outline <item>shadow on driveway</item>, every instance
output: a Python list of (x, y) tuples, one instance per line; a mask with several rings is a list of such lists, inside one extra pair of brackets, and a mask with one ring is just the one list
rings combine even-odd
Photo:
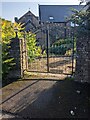
[[(31, 88), (31, 94), (30, 92), (25, 94), (25, 96), (23, 93), (23, 97), (21, 97), (19, 101), (18, 100), (16, 106), (14, 106), (10, 109), (9, 110), (15, 114), (17, 114), (22, 120), (25, 119), (27, 120), (31, 118), (87, 118), (88, 120), (88, 108), (90, 97), (88, 94), (88, 89), (90, 86), (89, 84), (84, 83), (79, 83), (72, 80), (70, 80), (64, 79), (66, 80), (58, 81), (48, 81), (42, 80), (32, 86), (33, 88), (33, 92)], [(13, 118), (13, 119), (18, 120), (17, 118)], [(51, 86), (47, 87), (49, 83), (49, 85)], [(52, 83), (53, 82), (55, 83)]]

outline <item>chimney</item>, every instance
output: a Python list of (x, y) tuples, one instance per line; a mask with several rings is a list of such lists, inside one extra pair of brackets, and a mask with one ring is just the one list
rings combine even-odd
[(16, 17), (15, 16), (14, 21), (18, 23), (18, 17)]

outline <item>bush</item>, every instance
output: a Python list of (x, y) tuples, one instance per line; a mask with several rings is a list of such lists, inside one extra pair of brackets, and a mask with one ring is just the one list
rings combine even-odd
[(61, 39), (55, 42), (53, 45), (59, 46), (63, 44), (72, 44), (73, 43), (72, 39), (68, 38), (66, 39)]
[(28, 54), (28, 58), (29, 62), (31, 62), (37, 57), (38, 57), (42, 56), (41, 52), (42, 54), (42, 50), (41, 47), (36, 45), (36, 35), (30, 32), (28, 33), (26, 33), (27, 47)]
[(59, 46), (54, 47), (56, 46), (49, 48), (49, 52), (52, 54), (59, 55), (64, 55), (66, 51), (66, 48)]
[[(61, 39), (57, 41), (54, 43), (53, 44), (49, 49), (49, 51), (51, 54), (62, 55), (68, 54), (68, 51), (73, 51), (72, 50), (73, 46), (73, 40), (69, 38), (65, 39)], [(74, 40), (74, 49), (76, 52), (76, 37)], [(71, 53), (72, 52), (70, 52), (69, 56)]]
[(67, 46), (62, 45), (60, 46), (52, 47), (49, 49), (50, 53), (61, 55), (64, 55), (65, 54), (67, 50), (71, 49), (71, 46), (70, 48), (71, 44), (69, 47), (69, 45)]
[[(21, 28), (19, 24), (14, 23), (14, 24), (10, 21), (8, 21), (4, 19), (0, 19), (2, 22), (2, 26), (1, 24), (2, 28), (1, 30), (2, 34), (2, 41), (0, 42), (0, 46), (2, 46), (2, 78), (5, 79), (6, 79), (6, 77), (9, 72), (15, 64), (14, 62), (14, 58), (10, 57), (9, 52), (9, 50), (11, 46), (10, 47), (11, 39), (15, 37), (14, 27), (16, 27), (17, 26), (19, 30)], [(21, 34), (18, 35), (21, 36)]]
[(9, 54), (9, 50), (10, 46), (9, 45), (11, 41), (10, 40), (14, 35), (14, 33), (12, 25), (10, 21), (2, 20), (2, 44), (1, 42), (2, 48), (2, 78), (5, 79), (5, 78), (12, 67), (13, 63), (13, 58), (10, 58)]

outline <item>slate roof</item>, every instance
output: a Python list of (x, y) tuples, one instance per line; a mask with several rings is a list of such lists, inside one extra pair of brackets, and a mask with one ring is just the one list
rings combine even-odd
[(51, 22), (49, 21), (54, 22), (65, 22), (66, 21), (66, 17), (71, 16), (69, 15), (73, 14), (71, 10), (71, 8), (78, 9), (76, 10), (81, 10), (83, 7), (83, 5), (39, 5), (39, 18), (41, 22), (47, 22), (45, 21)]
[(29, 16), (34, 16), (38, 21), (38, 17), (37, 17), (30, 11), (29, 11), (26, 13), (18, 19), (19, 21), (28, 15)]
[(29, 30), (33, 31), (33, 30), (37, 28), (35, 27), (39, 27), (39, 22), (38, 17), (34, 15), (31, 11), (28, 11), (28, 12), (23, 15), (23, 16), (18, 19), (19, 18), (15, 19), (18, 20), (16, 22), (25, 24), (21, 27), (25, 27), (26, 32), (27, 31), (31, 31)]

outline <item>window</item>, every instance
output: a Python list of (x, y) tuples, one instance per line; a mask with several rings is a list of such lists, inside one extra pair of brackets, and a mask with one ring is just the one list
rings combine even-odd
[(72, 21), (71, 23), (71, 27), (74, 27), (75, 25)]
[(72, 22), (71, 23), (71, 27), (79, 26), (79, 25)]
[(53, 20), (55, 18), (53, 16), (49, 16), (49, 20)]

